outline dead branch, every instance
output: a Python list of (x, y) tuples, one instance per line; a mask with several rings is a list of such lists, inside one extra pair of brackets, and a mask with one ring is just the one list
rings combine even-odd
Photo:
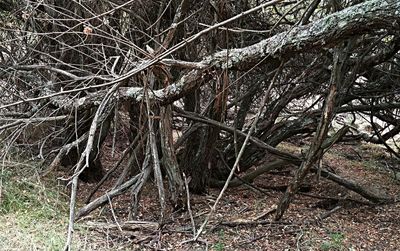
[(146, 148), (145, 158), (142, 165), (142, 172), (141, 170), (142, 175), (140, 178), (132, 188), (131, 191), (131, 208), (129, 218), (132, 219), (136, 217), (140, 198), (141, 191), (143, 187), (149, 178), (151, 173), (152, 168), (151, 167), (151, 157), (152, 159), (150, 141), (149, 137), (147, 137), (147, 141)]
[[(273, 58), (279, 55), (281, 56), (291, 53), (298, 53), (311, 49), (315, 49), (323, 47), (327, 48), (348, 37), (367, 32), (372, 30), (381, 28), (385, 29), (396, 28), (396, 23), (400, 18), (392, 13), (400, 9), (400, 3), (396, 2), (388, 3), (376, 0), (372, 0), (345, 9), (345, 10), (337, 12), (308, 25), (295, 27), (288, 32), (283, 32), (248, 47), (226, 51), (221, 51), (209, 56), (198, 63), (209, 67), (245, 69), (253, 65), (261, 59), (267, 57)], [(86, 90), (110, 86), (125, 80), (155, 64), (161, 61), (172, 53), (183, 47), (188, 43), (194, 41), (203, 35), (238, 18), (236, 17), (232, 20), (228, 20), (217, 24), (198, 33), (185, 41), (180, 43), (153, 59), (140, 62), (137, 67), (112, 81), (101, 84), (64, 91), (0, 106), (0, 110), (27, 102), (37, 101)], [(149, 98), (157, 100), (162, 104), (169, 104), (199, 87), (198, 83), (192, 83), (204, 76), (203, 70), (193, 70), (171, 85), (163, 89), (155, 91), (153, 95), (149, 94)], [(139, 101), (143, 99), (143, 88), (139, 87), (126, 87), (120, 89), (119, 94), (122, 98)], [(99, 96), (103, 96), (105, 91), (99, 91), (90, 98), (86, 97), (80, 99), (74, 103), (80, 106), (93, 106), (95, 102), (91, 99), (97, 100)], [(272, 5), (280, 1), (271, 1), (258, 7)], [(339, 19), (341, 25), (336, 25)], [(368, 12), (363, 11), (368, 8)]]
[[(224, 124), (205, 117), (201, 115), (184, 111), (174, 108), (178, 112), (179, 116), (187, 118), (210, 125), (217, 126), (223, 130), (233, 134), (235, 131), (239, 137), (246, 137), (246, 133), (235, 129)], [(292, 163), (298, 163), (302, 161), (298, 157), (294, 155), (277, 149), (254, 137), (250, 136), (249, 141), (256, 146), (266, 150), (270, 153), (283, 160), (286, 160)]]
[(88, 133), (86, 133), (84, 134), (73, 142), (70, 143), (63, 146), (59, 151), (57, 155), (47, 169), (42, 175), (42, 176), (46, 176), (56, 168), (60, 166), (62, 166), (62, 159), (71, 151), (77, 150), (77, 149), (79, 146), (80, 145), (88, 139)]
[(141, 179), (144, 175), (143, 173), (140, 173), (129, 180), (120, 186), (112, 190), (97, 198), (88, 204), (81, 208), (78, 212), (76, 216), (76, 220), (88, 214), (97, 208), (107, 203), (109, 199), (111, 200), (115, 197), (122, 194), (126, 191)]
[[(135, 231), (143, 229), (152, 230), (156, 231), (155, 230), (159, 228), (159, 224), (157, 222), (143, 221), (126, 221), (120, 224), (121, 229), (122, 229), (126, 231)], [(96, 229), (100, 228), (109, 229), (113, 229), (118, 228), (118, 225), (113, 223), (89, 222), (85, 222), (85, 226), (87, 226), (90, 228)]]
[(342, 70), (343, 64), (338, 61), (344, 59), (343, 53), (338, 48), (334, 56), (333, 68), (332, 73), (328, 95), (325, 100), (324, 106), (320, 121), (313, 141), (307, 153), (306, 159), (302, 163), (296, 172), (295, 176), (290, 183), (285, 193), (281, 198), (277, 208), (275, 219), (279, 220), (283, 215), (289, 206), (294, 195), (298, 190), (306, 175), (310, 168), (322, 158), (324, 149), (322, 146), (327, 135), (329, 127), (334, 116), (334, 108), (338, 91), (342, 90), (340, 84), (343, 79), (342, 74)]
[[(393, 201), (393, 198), (388, 197), (386, 196), (378, 195), (361, 186), (354, 181), (349, 179), (346, 179), (335, 174), (325, 169), (321, 169), (321, 176), (330, 180), (342, 186), (359, 194), (370, 201), (376, 203), (389, 203)], [(311, 169), (314, 173), (317, 169)]]

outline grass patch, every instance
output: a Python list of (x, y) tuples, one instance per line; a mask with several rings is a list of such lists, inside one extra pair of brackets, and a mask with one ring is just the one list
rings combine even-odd
[(213, 250), (217, 251), (221, 251), (225, 250), (225, 234), (224, 230), (221, 229), (218, 234), (218, 240), (213, 246)]
[[(22, 250), (63, 250), (66, 239), (66, 229), (68, 224), (69, 212), (69, 197), (64, 192), (64, 186), (60, 186), (57, 182), (56, 177), (49, 177), (43, 180), (37, 172), (39, 168), (34, 162), (6, 162), (6, 166), (0, 167), (0, 251), (11, 250), (19, 251)], [(108, 250), (113, 249), (115, 244), (106, 239), (104, 241), (104, 235), (95, 230), (89, 228), (83, 224), (75, 223), (72, 250)]]
[(62, 189), (54, 182), (42, 180), (36, 172), (35, 174), (36, 167), (29, 163), (10, 163), (6, 167), (2, 167), (0, 175), (1, 182), (0, 219), (0, 250), (62, 250), (65, 239), (65, 228), (68, 218), (68, 197), (62, 194)]
[(321, 250), (325, 251), (336, 250), (344, 250), (345, 248), (343, 242), (345, 238), (344, 234), (339, 232), (334, 232), (336, 233), (332, 233), (329, 235), (330, 239), (329, 241), (326, 241), (321, 244)]

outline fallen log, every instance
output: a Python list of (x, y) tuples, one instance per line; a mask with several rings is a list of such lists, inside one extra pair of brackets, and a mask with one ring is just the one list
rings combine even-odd
[[(320, 172), (321, 176), (342, 186), (360, 195), (366, 199), (376, 204), (387, 203), (393, 202), (395, 200), (385, 195), (379, 195), (374, 193), (366, 188), (363, 187), (354, 181), (353, 180), (344, 178), (327, 170), (328, 169), (321, 168), (320, 170), (317, 168), (312, 168), (311, 171), (315, 173)], [(279, 160), (269, 163), (258, 168), (254, 171), (241, 178), (247, 181), (254, 180), (258, 176), (265, 173), (275, 170), (283, 168), (288, 162), (282, 160)], [(230, 186), (236, 187), (244, 183), (239, 180), (235, 179), (231, 181)], [(214, 180), (212, 184), (213, 186), (218, 187), (222, 184), (223, 185), (224, 181), (218, 181)]]
[[(384, 195), (378, 195), (356, 183), (355, 181), (341, 177), (338, 175), (328, 171), (328, 170), (321, 168), (320, 173), (321, 171), (321, 176), (334, 182), (340, 185), (361, 195), (361, 196), (374, 203), (380, 204), (383, 203), (388, 203), (393, 201), (393, 198), (388, 197)], [(319, 171), (315, 168), (310, 171), (314, 172), (318, 172)]]

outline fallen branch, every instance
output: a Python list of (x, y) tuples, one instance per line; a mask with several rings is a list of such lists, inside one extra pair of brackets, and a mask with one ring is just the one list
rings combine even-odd
[(140, 173), (129, 180), (117, 188), (114, 189), (108, 192), (94, 200), (90, 203), (81, 208), (78, 212), (76, 216), (76, 220), (88, 214), (97, 208), (107, 203), (109, 199), (111, 200), (115, 197), (122, 194), (135, 184), (143, 175), (143, 173)]
[(243, 226), (248, 226), (267, 225), (286, 225), (284, 226), (294, 225), (293, 222), (284, 222), (280, 221), (280, 222), (275, 221), (261, 220), (238, 220), (236, 221), (230, 221), (220, 222), (219, 225), (232, 227)]
[[(378, 195), (364, 188), (355, 182), (355, 181), (341, 177), (325, 169), (321, 169), (321, 176), (330, 180), (342, 186), (359, 194), (370, 201), (376, 203), (380, 204), (381, 203), (386, 203), (393, 202), (393, 198)], [(314, 168), (310, 170), (318, 173), (318, 169)]]
[(155, 230), (159, 228), (159, 224), (157, 222), (143, 221), (126, 221), (118, 225), (114, 223), (110, 223), (90, 222), (85, 222), (85, 226), (95, 229), (101, 228), (104, 229), (115, 229), (120, 227), (122, 229), (126, 231), (135, 231), (143, 229), (146, 229)]
[(342, 208), (341, 206), (337, 206), (331, 210), (328, 211), (318, 216), (318, 220), (320, 220), (320, 221), (325, 219), (329, 217), (334, 213), (341, 209)]

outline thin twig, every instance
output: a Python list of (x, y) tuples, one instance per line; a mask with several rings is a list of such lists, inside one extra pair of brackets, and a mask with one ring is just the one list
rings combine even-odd
[(111, 213), (112, 211), (112, 215), (117, 226), (120, 232), (124, 232), (123, 231), (118, 221), (114, 211), (110, 197), (109, 197), (107, 193), (107, 198), (109, 202)]
[(188, 181), (186, 177), (185, 173), (183, 173), (184, 183), (185, 183), (185, 187), (187, 198), (187, 205), (188, 211), (190, 218), (192, 226), (193, 235), (195, 238), (196, 232), (196, 228), (192, 212), (190, 202), (190, 194), (189, 190)]

